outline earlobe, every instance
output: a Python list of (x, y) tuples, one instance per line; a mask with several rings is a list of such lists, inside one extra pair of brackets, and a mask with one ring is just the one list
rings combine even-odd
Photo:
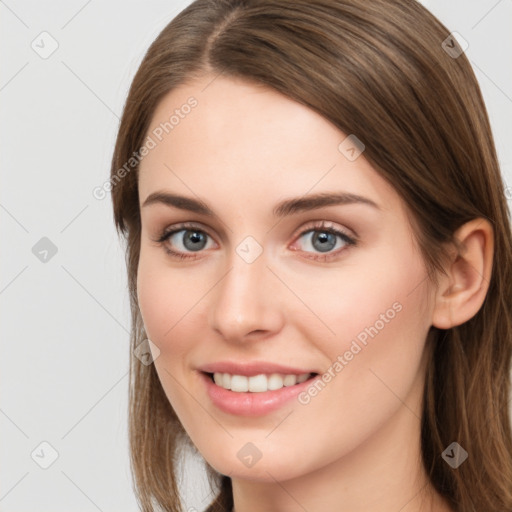
[(476, 315), (483, 303), (488, 290), (492, 272), (492, 265), (494, 249), (494, 236), (492, 224), (486, 218), (477, 218), (466, 223), (457, 230), (455, 235), (464, 248), (461, 254), (454, 251), (453, 256), (445, 269), (447, 275), (441, 277), (436, 295), (432, 319), (432, 325), (441, 329), (447, 329), (464, 323)]

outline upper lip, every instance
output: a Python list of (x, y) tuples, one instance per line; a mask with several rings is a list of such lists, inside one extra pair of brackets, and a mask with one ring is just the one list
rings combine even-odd
[(234, 375), (254, 376), (261, 374), (270, 374), (274, 373), (299, 375), (307, 373), (316, 373), (315, 371), (308, 369), (303, 369), (294, 367), (290, 367), (265, 361), (243, 362), (220, 361), (217, 362), (206, 364), (200, 367), (199, 370), (208, 373), (228, 373)]

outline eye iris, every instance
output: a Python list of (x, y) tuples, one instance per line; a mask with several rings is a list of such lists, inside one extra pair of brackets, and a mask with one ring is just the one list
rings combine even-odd
[(327, 232), (316, 232), (313, 237), (313, 242), (312, 240), (313, 246), (317, 241), (321, 242), (321, 246), (315, 247), (322, 252), (326, 252), (332, 249), (336, 244), (336, 238), (334, 234)]
[[(189, 250), (199, 250), (203, 248), (206, 242), (206, 237), (202, 232), (186, 230), (183, 236), (183, 243), (185, 247)], [(199, 248), (197, 244), (199, 242), (203, 242), (201, 246), (201, 243)], [(188, 245), (190, 241), (192, 245)]]

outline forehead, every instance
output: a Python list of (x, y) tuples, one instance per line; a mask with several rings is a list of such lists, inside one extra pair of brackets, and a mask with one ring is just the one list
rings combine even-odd
[[(253, 157), (277, 157), (277, 151), (271, 151), (279, 147), (293, 147), (294, 151), (288, 153), (288, 158), (303, 157), (310, 153), (315, 156), (329, 148), (331, 153), (336, 151), (341, 133), (328, 121), (305, 106), (268, 87), (239, 79), (220, 77), (207, 77), (179, 87), (168, 93), (158, 105), (152, 119), (149, 133), (164, 129), (163, 137), (171, 143), (168, 148), (177, 152), (182, 148), (180, 143), (187, 140), (187, 149), (192, 148), (202, 154), (205, 148), (209, 155), (215, 156), (222, 151), (226, 156), (237, 151), (239, 157), (245, 159), (244, 154)], [(189, 152), (190, 157), (198, 154)], [(318, 146), (319, 141), (323, 141), (322, 145)], [(192, 102), (195, 106), (189, 108)]]
[(341, 190), (368, 196), (390, 209), (399, 200), (391, 186), (373, 169), (363, 154), (351, 162), (339, 147), (348, 137), (329, 121), (306, 106), (294, 101), (271, 88), (243, 80), (216, 76), (207, 76), (171, 90), (160, 102), (153, 115), (147, 134), (156, 144), (141, 161), (139, 183), (141, 202), (156, 187), (174, 189), (204, 197), (215, 193), (232, 197), (245, 193), (271, 198), (305, 194), (309, 191)]

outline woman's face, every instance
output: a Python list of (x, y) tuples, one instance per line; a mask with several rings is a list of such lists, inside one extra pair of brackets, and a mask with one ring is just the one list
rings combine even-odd
[[(190, 438), (208, 462), (221, 473), (240, 478), (263, 481), (286, 480), (337, 464), (341, 466), (356, 453), (370, 457), (391, 435), (405, 448), (416, 445), (419, 433), (425, 340), (432, 322), (432, 295), (402, 200), (359, 153), (363, 148), (318, 114), (272, 90), (243, 81), (211, 76), (171, 91), (158, 106), (149, 129), (148, 152), (140, 166), (139, 190), (142, 224), (141, 248), (137, 282), (139, 305), (149, 339), (154, 343), (155, 366), (166, 394)], [(293, 386), (293, 378), (272, 375), (316, 373), (316, 377)], [(362, 196), (362, 202), (317, 199), (342, 194)], [(205, 371), (219, 373), (217, 380), (236, 390), (227, 390), (212, 381)], [(161, 243), (154, 241), (170, 231), (176, 231)], [(389, 458), (402, 456), (396, 449), (388, 453)], [(162, 200), (164, 194), (184, 198)], [(260, 391), (243, 391), (246, 384)], [(364, 133), (355, 134), (364, 144)], [(198, 201), (206, 208), (199, 212)]]

